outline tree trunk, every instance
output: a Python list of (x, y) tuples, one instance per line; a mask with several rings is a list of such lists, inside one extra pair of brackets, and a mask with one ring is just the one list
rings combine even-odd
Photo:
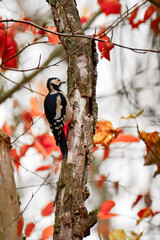
[[(13, 169), (9, 151), (11, 147), (10, 141), (9, 137), (0, 130), (0, 239), (3, 240), (19, 240), (23, 238), (21, 236), (20, 239), (17, 235), (17, 224), (18, 220), (17, 216), (20, 214), (19, 209), (18, 201), (17, 197), (16, 188), (14, 180)], [(17, 220), (13, 221), (13, 220), (17, 218)]]
[[(84, 204), (89, 195), (89, 192), (86, 186), (88, 175), (88, 167), (92, 160), (93, 138), (97, 116), (97, 106), (95, 96), (95, 91), (97, 74), (96, 70), (97, 58), (94, 41), (81, 37), (60, 37), (60, 39), (68, 56), (68, 95), (74, 112), (73, 121), (69, 129), (68, 138), (68, 158), (63, 160), (61, 171), (57, 185), (57, 190), (55, 202), (56, 206), (54, 234), (54, 240), (79, 240), (90, 234), (90, 228), (97, 222), (97, 211), (95, 210), (89, 213), (88, 212)], [(83, 34), (78, 13), (76, 6), (76, 2), (73, 0), (51, 0), (50, 3), (51, 4), (54, 21), (58, 32), (73, 34)]]

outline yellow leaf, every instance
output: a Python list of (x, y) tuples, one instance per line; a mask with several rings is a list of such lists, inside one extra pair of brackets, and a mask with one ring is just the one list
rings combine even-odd
[(124, 230), (122, 229), (116, 229), (111, 233), (110, 231), (109, 236), (109, 240), (126, 240), (127, 238), (127, 236)]
[(130, 239), (128, 240), (140, 240), (140, 238), (143, 234), (143, 233), (142, 231), (139, 235), (134, 231), (130, 231), (130, 232), (132, 236), (128, 238)]
[(140, 240), (140, 238), (143, 234), (143, 232), (141, 232), (137, 237), (135, 240)]
[(122, 116), (121, 119), (134, 119), (141, 115), (144, 111), (145, 110), (141, 110), (138, 114), (135, 115), (131, 114), (130, 115), (126, 117)]

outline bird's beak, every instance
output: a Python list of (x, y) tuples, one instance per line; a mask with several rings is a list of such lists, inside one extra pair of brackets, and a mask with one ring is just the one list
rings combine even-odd
[(66, 83), (66, 81), (61, 81), (61, 85)]

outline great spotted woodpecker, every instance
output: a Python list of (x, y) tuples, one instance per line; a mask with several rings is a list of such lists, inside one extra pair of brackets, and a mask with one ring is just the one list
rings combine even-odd
[(44, 105), (45, 113), (47, 119), (50, 125), (51, 130), (55, 138), (56, 142), (56, 144), (60, 147), (63, 157), (67, 157), (68, 150), (67, 143), (63, 129), (63, 128), (66, 123), (70, 123), (72, 120), (72, 115), (73, 115), (71, 106), (70, 105), (69, 101), (65, 94), (61, 91), (60, 87), (63, 82), (62, 82), (57, 78), (49, 78), (47, 82), (47, 87), (49, 91), (49, 92), (44, 101)]

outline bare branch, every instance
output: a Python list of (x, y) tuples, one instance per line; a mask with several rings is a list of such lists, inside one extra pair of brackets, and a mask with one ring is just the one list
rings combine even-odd
[[(44, 69), (37, 69), (37, 70), (33, 72), (33, 73), (26, 77), (26, 75), (20, 83), (0, 96), (0, 103), (2, 103), (8, 98), (14, 94), (14, 93), (22, 88), (22, 84), (23, 85), (27, 83), (41, 72)], [(42, 66), (47, 66), (53, 59), (54, 58), (58, 57), (63, 52), (63, 48), (61, 47), (62, 46), (58, 47), (50, 54), (48, 58), (44, 63)]]

